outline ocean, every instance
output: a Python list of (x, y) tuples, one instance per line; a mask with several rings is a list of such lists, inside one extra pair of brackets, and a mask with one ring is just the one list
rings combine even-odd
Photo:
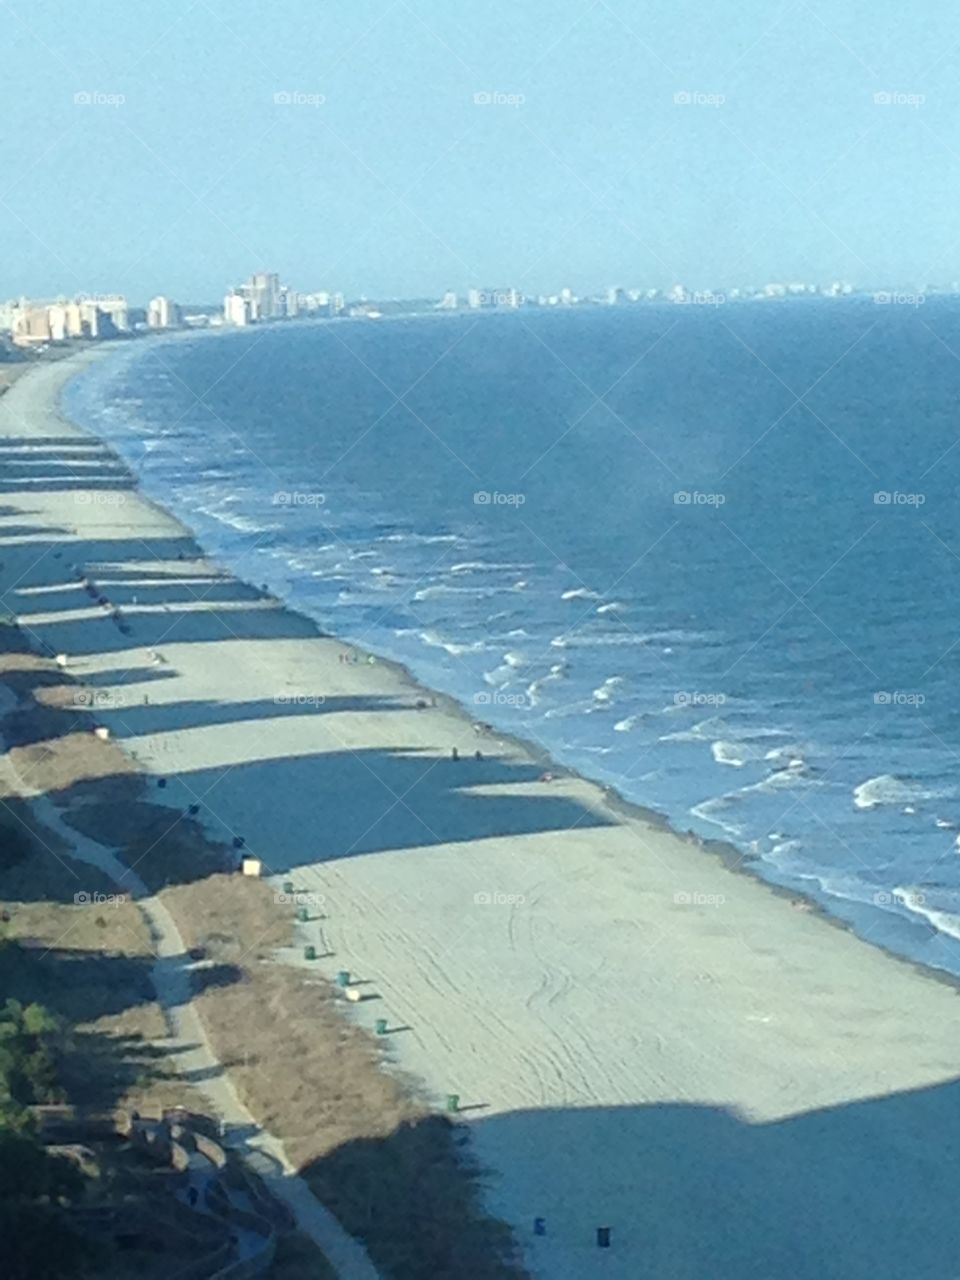
[(405, 663), (422, 682), (457, 697), (475, 717), (537, 743), (558, 759), (664, 815), (674, 827), (734, 844), (761, 876), (808, 894), (871, 941), (960, 975), (960, 615), (960, 301), (935, 298), (915, 307), (858, 299), (594, 308), (304, 323), (121, 347), (67, 384), (63, 411), (110, 443), (139, 476), (143, 490), (191, 526), (205, 551), (233, 572), (270, 590), (344, 640)]

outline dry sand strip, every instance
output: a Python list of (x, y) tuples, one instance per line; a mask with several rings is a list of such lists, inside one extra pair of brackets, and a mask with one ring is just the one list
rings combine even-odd
[[(642, 816), (610, 808), (600, 788), (574, 776), (540, 782), (542, 767), (515, 743), (475, 738), (468, 720), (448, 705), (416, 707), (423, 694), (389, 663), (341, 663), (343, 647), (241, 584), (220, 578), (207, 595), (195, 579), (216, 574), (194, 557), (186, 531), (131, 492), (120, 506), (98, 505), (91, 490), (47, 491), (40, 476), (18, 489), (1, 459), (0, 559), (5, 602), (39, 641), (71, 656), (71, 674), (99, 692), (98, 717), (149, 773), (170, 781), (155, 797), (178, 808), (196, 802), (220, 837), (238, 834), (278, 877), (324, 900), (302, 932), (328, 976), (347, 969), (368, 998), (355, 1007), (363, 1026), (386, 1017), (393, 1059), (420, 1079), (438, 1103), (457, 1093), (474, 1150), (491, 1172), (490, 1208), (515, 1226), (533, 1273), (555, 1280), (656, 1276), (660, 1280), (927, 1280), (952, 1274), (960, 1238), (955, 1190), (960, 1172), (960, 1035), (955, 987), (889, 956)], [(61, 369), (26, 377), (0, 401), (0, 434), (52, 441), (73, 436), (53, 411)], [(124, 611), (129, 636), (86, 599), (68, 571), (68, 561), (82, 565)], [(611, 1248), (597, 1248), (597, 1227), (611, 1227)]]

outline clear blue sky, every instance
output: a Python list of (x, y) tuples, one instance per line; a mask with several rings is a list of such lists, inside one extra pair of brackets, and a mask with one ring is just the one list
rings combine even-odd
[[(954, 5), (870, 0), (780, 4), (773, 0), (595, 0), (0, 0), (0, 296), (121, 290), (138, 302), (161, 290), (185, 301), (213, 300), (254, 269), (275, 269), (295, 287), (384, 296), (434, 295), (446, 288), (515, 285), (528, 292), (670, 285), (723, 288), (773, 279), (851, 279), (866, 286), (960, 280), (960, 15)], [(523, 104), (474, 102), (476, 94), (523, 96)], [(922, 97), (922, 104), (874, 102), (877, 93)]]

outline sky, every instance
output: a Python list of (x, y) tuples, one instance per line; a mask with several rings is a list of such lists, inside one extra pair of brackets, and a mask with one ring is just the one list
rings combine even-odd
[(671, 286), (722, 290), (775, 280), (914, 286), (960, 280), (960, 13), (942, 1), (858, 0), (781, 4), (773, 0), (482, 0), (15, 0), (0, 1), (0, 297), (122, 292), (136, 303), (162, 292), (183, 302), (213, 302), (255, 270), (275, 270), (294, 288), (382, 298), (438, 296), (447, 289), (515, 287), (528, 294)]

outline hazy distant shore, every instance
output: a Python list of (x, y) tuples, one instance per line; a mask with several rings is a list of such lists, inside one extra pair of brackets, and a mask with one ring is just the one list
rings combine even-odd
[[(304, 927), (304, 940), (320, 943), (324, 973), (350, 969), (380, 997), (357, 1006), (357, 1021), (390, 1020), (396, 1059), (440, 1105), (457, 1093), (475, 1150), (491, 1171), (490, 1205), (515, 1227), (534, 1274), (579, 1280), (596, 1266), (595, 1228), (611, 1225), (615, 1247), (602, 1256), (604, 1275), (633, 1279), (641, 1267), (662, 1276), (922, 1277), (944, 1275), (956, 1241), (951, 1186), (960, 1149), (954, 1078), (958, 1053), (953, 988), (869, 945), (743, 869), (742, 853), (674, 833), (660, 816), (630, 805), (505, 734), (475, 731), (463, 707), (419, 685), (401, 666), (356, 651), (357, 662), (341, 660), (346, 646), (254, 589), (212, 572), (208, 591), (189, 596), (177, 584), (177, 553), (196, 546), (188, 530), (129, 487), (115, 504), (90, 499), (101, 490), (68, 460), (92, 438), (61, 419), (56, 400), (66, 378), (100, 351), (37, 370), (3, 396), (0, 427), (20, 452), (48, 441), (49, 471), (19, 486), (8, 446), (0, 524), (5, 598), (33, 634), (73, 659), (73, 674), (116, 699), (99, 716), (149, 773), (169, 780), (163, 797), (176, 808), (198, 796), (210, 828), (237, 833), (277, 876), (323, 897), (323, 923)], [(37, 544), (55, 543), (94, 576), (100, 567), (133, 630), (125, 638)], [(546, 1219), (546, 1235), (532, 1235), (533, 1218)]]

